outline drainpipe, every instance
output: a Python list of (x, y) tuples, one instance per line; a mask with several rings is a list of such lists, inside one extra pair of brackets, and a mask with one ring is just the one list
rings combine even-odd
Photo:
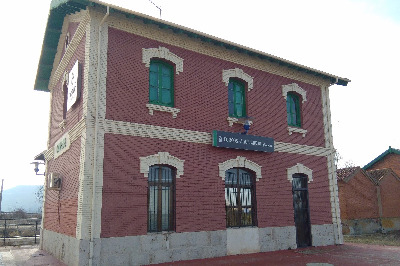
[(109, 15), (110, 13), (110, 9), (107, 5), (107, 11), (105, 15), (101, 21), (99, 25), (98, 32), (98, 45), (97, 49), (98, 54), (97, 75), (96, 101), (95, 104), (95, 125), (94, 132), (95, 136), (93, 158), (94, 161), (93, 166), (93, 176), (92, 199), (91, 222), (90, 242), (89, 257), (89, 266), (93, 266), (94, 248), (94, 234), (95, 220), (94, 218), (96, 213), (95, 204), (96, 189), (97, 177), (97, 151), (98, 131), (99, 127), (98, 124), (99, 120), (98, 116), (100, 92), (100, 62), (101, 54), (100, 50), (101, 46), (101, 27)]

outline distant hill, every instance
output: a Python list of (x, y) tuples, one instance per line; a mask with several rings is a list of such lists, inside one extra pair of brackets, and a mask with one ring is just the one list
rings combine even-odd
[(42, 204), (37, 198), (36, 193), (41, 186), (39, 185), (21, 185), (10, 189), (4, 190), (2, 199), (1, 210), (3, 212), (11, 212), (16, 209), (21, 208), (29, 213), (36, 213), (41, 212)]

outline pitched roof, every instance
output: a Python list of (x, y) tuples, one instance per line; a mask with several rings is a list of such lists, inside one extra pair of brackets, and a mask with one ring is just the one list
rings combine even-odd
[(45, 156), (44, 155), (46, 151), (44, 151), (40, 153), (34, 157), (34, 160), (40, 160), (45, 161)]
[(196, 38), (202, 41), (210, 43), (253, 56), (267, 61), (278, 63), (278, 64), (328, 80), (332, 84), (336, 84), (346, 86), (350, 80), (345, 78), (340, 77), (302, 65), (250, 48), (243, 46), (209, 35), (172, 23), (113, 5), (96, 0), (52, 0), (50, 6), (50, 10), (44, 37), (40, 59), (34, 87), (35, 90), (45, 91), (49, 91), (48, 87), (59, 40), (64, 19), (68, 15), (79, 11), (85, 9), (89, 6), (102, 8), (105, 11), (107, 7), (110, 13), (119, 13), (130, 19), (140, 20), (147, 24), (152, 24), (161, 28), (170, 29), (176, 34), (184, 34), (192, 38)]
[(357, 173), (360, 169), (360, 167), (347, 167), (349, 168), (345, 168), (339, 169), (337, 171), (337, 178), (338, 180), (348, 182), (349, 179)]
[(400, 179), (397, 175), (393, 170), (389, 168), (387, 168), (383, 169), (371, 170), (366, 172), (370, 178), (374, 180), (378, 185), (380, 181), (388, 175), (391, 174), (397, 179), (400, 181)]
[(376, 163), (385, 157), (386, 155), (391, 154), (399, 154), (400, 156), (400, 151), (399, 149), (395, 149), (390, 146), (389, 145), (389, 149), (384, 152), (380, 155), (364, 166), (363, 169), (366, 170), (371, 167)]
[(347, 167), (349, 168), (345, 168), (339, 169), (337, 171), (337, 177), (338, 181), (342, 181), (346, 183), (347, 183), (356, 175), (360, 172), (376, 185), (379, 185), (380, 181), (387, 176), (391, 174), (398, 180), (400, 181), (400, 177), (391, 169), (389, 168), (373, 170), (366, 171), (362, 168), (358, 167)]

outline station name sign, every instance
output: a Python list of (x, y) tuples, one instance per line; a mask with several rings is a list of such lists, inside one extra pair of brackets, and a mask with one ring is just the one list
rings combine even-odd
[(64, 135), (54, 144), (54, 160), (70, 148), (70, 138), (68, 133)]
[(220, 147), (238, 149), (258, 151), (267, 152), (274, 152), (274, 141), (272, 138), (236, 133), (213, 130), (213, 147)]

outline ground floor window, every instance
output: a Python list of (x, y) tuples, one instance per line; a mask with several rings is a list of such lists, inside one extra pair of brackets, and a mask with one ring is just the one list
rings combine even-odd
[(233, 168), (225, 171), (225, 190), (226, 212), (226, 227), (238, 227), (253, 226), (257, 225), (256, 210), (255, 180), (254, 176), (255, 175), (245, 169), (239, 168)]
[(148, 178), (148, 232), (174, 231), (175, 223), (175, 177), (175, 170), (169, 166), (161, 165), (150, 166)]

